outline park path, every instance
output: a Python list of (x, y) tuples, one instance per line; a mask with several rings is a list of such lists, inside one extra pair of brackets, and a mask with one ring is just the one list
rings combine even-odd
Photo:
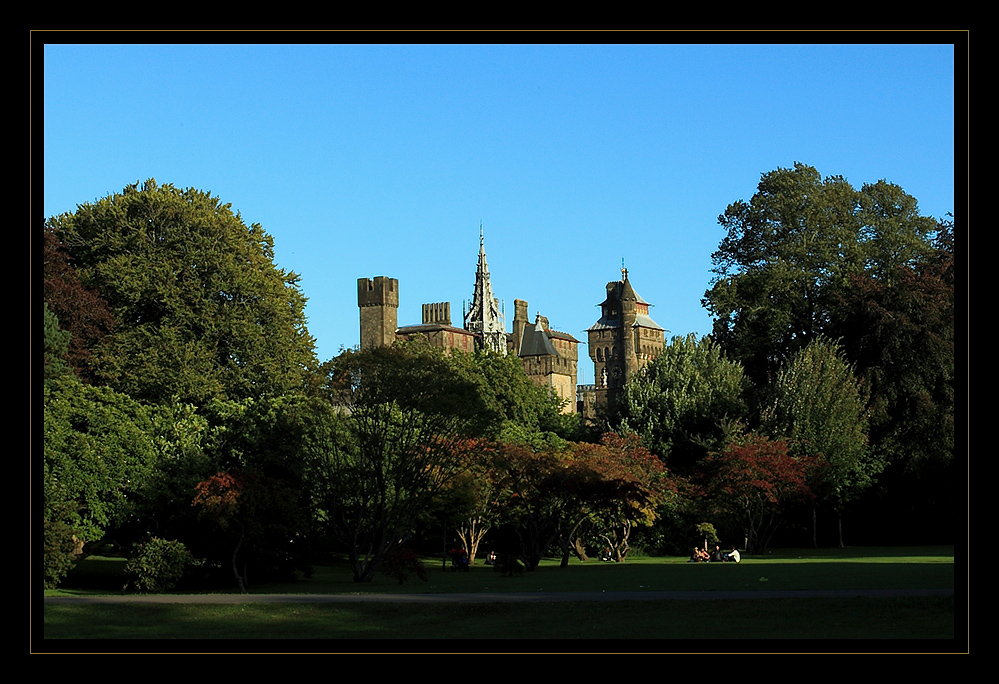
[(285, 603), (486, 603), (600, 601), (719, 600), (876, 597), (952, 596), (954, 589), (879, 590), (859, 589), (855, 590), (729, 591), (651, 591), (464, 593), (437, 594), (431, 593), (397, 594), (221, 594), (187, 595), (181, 594), (48, 597), (44, 599), (46, 604), (154, 603), (211, 604), (234, 604), (254, 602)]

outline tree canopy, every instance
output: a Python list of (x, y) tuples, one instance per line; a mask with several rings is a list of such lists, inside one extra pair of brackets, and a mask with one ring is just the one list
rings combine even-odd
[[(821, 457), (825, 462), (825, 467), (814, 470), (810, 486), (820, 502), (830, 504), (839, 516), (844, 507), (874, 483), (874, 479), (883, 467), (883, 463), (868, 447), (868, 417), (867, 396), (837, 344), (820, 336), (792, 357), (780, 371), (770, 391), (771, 397), (763, 411), (762, 424), (772, 437), (789, 440), (789, 452), (796, 457)], [(840, 526), (840, 546), (844, 545)]]
[(619, 429), (637, 431), (647, 447), (661, 458), (674, 470), (689, 469), (710, 450), (722, 448), (727, 424), (742, 419), (747, 411), (743, 398), (745, 382), (741, 365), (725, 357), (720, 347), (709, 338), (698, 339), (696, 335), (691, 334), (684, 337), (674, 337), (661, 354), (644, 368), (641, 374), (626, 386), (617, 408), (617, 422)]
[(712, 336), (730, 356), (743, 362), (749, 376), (760, 386), (766, 384), (786, 358), (828, 329), (834, 294), (853, 274), (866, 273), (879, 278), (928, 254), (938, 222), (920, 215), (916, 200), (895, 185), (882, 180), (856, 190), (841, 176), (821, 177), (817, 169), (797, 162), (792, 169), (781, 168), (763, 175), (751, 200), (733, 202), (718, 219), (726, 234), (712, 258), (714, 278), (702, 301), (715, 320)]
[(468, 457), (477, 450), (477, 436), (488, 430), (490, 415), (474, 382), (454, 372), (454, 366), (444, 351), (417, 343), (346, 352), (333, 361), (329, 384), (331, 402), (324, 427), (315, 435), (312, 447), (311, 472), (316, 482), (316, 496), (327, 533), (345, 548), (357, 582), (370, 581), (379, 565), (413, 535), (420, 516), (444, 487), (466, 468)]
[(275, 267), (272, 238), (257, 223), (247, 226), (231, 206), (205, 192), (147, 181), (97, 201), (79, 205), (77, 211), (50, 218), (45, 227), (60, 243), (54, 253), (64, 253), (85, 291), (99, 293), (116, 324), (96, 342), (88, 361), (94, 381), (139, 399), (160, 402), (177, 400), (201, 404), (215, 397), (237, 399), (280, 393), (301, 386), (305, 370), (315, 366), (313, 341), (306, 328), (304, 312), (305, 298), (298, 287), (298, 275)]

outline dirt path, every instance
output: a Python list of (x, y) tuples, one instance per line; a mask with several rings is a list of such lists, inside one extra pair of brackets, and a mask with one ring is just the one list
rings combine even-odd
[(571, 592), (410, 594), (290, 594), (122, 595), (67, 597), (46, 597), (45, 604), (145, 603), (234, 604), (252, 602), (315, 603), (388, 602), (411, 603), (490, 603), (535, 602), (622, 601), (770, 599), (792, 598), (910, 597), (915, 596), (953, 596), (953, 589), (896, 590), (860, 590), (739, 591), (643, 591), (621, 592)]

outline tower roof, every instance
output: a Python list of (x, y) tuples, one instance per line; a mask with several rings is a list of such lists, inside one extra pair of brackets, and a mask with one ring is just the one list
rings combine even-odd
[(600, 319), (589, 328), (586, 332), (604, 329), (616, 329), (622, 327), (622, 302), (631, 301), (645, 309), (636, 312), (634, 326), (663, 330), (647, 313), (647, 307), (653, 306), (643, 299), (634, 289), (629, 280), (627, 269), (622, 268), (622, 280), (607, 283), (607, 295), (605, 299), (600, 305), (602, 314)]
[(547, 332), (544, 328), (539, 316), (535, 324), (525, 326), (519, 356), (542, 356), (546, 355), (555, 356), (560, 356), (550, 340)]

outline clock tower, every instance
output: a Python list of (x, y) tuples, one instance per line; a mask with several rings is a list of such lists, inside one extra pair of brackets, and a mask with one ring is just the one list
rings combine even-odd
[(665, 331), (649, 317), (649, 304), (636, 293), (629, 280), (627, 270), (622, 267), (622, 280), (606, 284), (606, 297), (601, 304), (601, 318), (587, 330), (589, 354), (594, 363), (596, 399), (597, 406), (606, 406), (613, 403), (624, 386), (637, 375), (643, 366), (662, 352), (665, 344)]

